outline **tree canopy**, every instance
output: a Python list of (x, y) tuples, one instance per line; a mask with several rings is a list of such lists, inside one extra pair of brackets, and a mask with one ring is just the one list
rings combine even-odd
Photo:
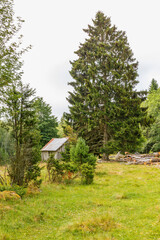
[(22, 70), (21, 71), (22, 61), (21, 57), (23, 53), (28, 48), (24, 49), (21, 47), (21, 43), (22, 35), (18, 35), (19, 30), (21, 29), (21, 25), (23, 21), (19, 18), (16, 18), (14, 14), (13, 7), (13, 0), (1, 0), (0, 3), (0, 87), (2, 87), (6, 85), (16, 79), (20, 79), (21, 78)]
[(44, 101), (43, 98), (38, 97), (35, 102), (36, 106), (36, 109), (38, 117), (38, 127), (40, 131), (41, 138), (40, 142), (42, 147), (49, 141), (53, 138), (56, 137), (58, 137), (58, 132), (57, 128), (58, 124), (57, 119), (56, 117), (52, 115), (52, 111), (51, 106)]
[(148, 153), (150, 151), (159, 152), (160, 150), (160, 111), (159, 113), (160, 105), (160, 88), (156, 89), (158, 90), (155, 89), (150, 92), (147, 97), (146, 101), (143, 102), (141, 106), (147, 108), (147, 112), (148, 116), (151, 120), (150, 121), (151, 123), (149, 127), (144, 128), (143, 133), (146, 139), (146, 142), (145, 142), (143, 151)]
[(143, 112), (140, 105), (145, 96), (145, 92), (138, 92), (134, 89), (138, 82), (137, 78), (138, 74), (137, 72), (138, 64), (129, 45), (125, 32), (117, 30), (117, 29), (114, 25), (112, 26), (110, 18), (106, 17), (102, 12), (98, 12), (93, 22), (93, 26), (89, 25), (87, 29), (84, 29), (88, 36), (83, 44), (80, 44), (79, 49), (76, 51), (77, 59), (71, 62), (72, 67), (70, 73), (73, 79), (69, 84), (73, 87), (73, 92), (69, 92), (68, 98), (70, 113), (64, 115), (68, 121), (78, 133), (81, 136), (85, 139), (93, 152), (103, 152), (104, 158), (106, 158), (108, 154), (115, 150), (130, 151), (134, 151), (141, 135), (139, 124), (143, 122)]
[(158, 84), (157, 80), (156, 80), (153, 78), (149, 87), (149, 93), (152, 93), (153, 91), (158, 89)]
[(11, 128), (11, 131), (13, 139), (14, 147), (14, 151), (10, 161), (9, 174), (10, 175), (12, 184), (16, 184), (21, 185), (26, 184), (30, 181), (34, 179), (35, 180), (39, 174), (40, 170), (37, 164), (40, 159), (40, 150), (39, 146), (40, 136), (38, 129), (37, 121), (37, 117), (35, 107), (35, 100), (34, 98), (35, 90), (32, 89), (27, 85), (22, 84), (22, 82), (16, 80), (12, 85), (8, 87), (3, 95), (2, 99), (3, 107), (2, 109), (3, 117), (6, 121), (7, 125)]

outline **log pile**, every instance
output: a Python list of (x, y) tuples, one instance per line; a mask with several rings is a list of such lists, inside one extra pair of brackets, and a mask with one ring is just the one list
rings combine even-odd
[(133, 154), (125, 153), (125, 155), (122, 155), (119, 153), (116, 155), (114, 160), (117, 162), (123, 162), (127, 164), (128, 165), (132, 164), (137, 165), (155, 165), (160, 164), (160, 151), (159, 153), (145, 154), (138, 154), (140, 153)]

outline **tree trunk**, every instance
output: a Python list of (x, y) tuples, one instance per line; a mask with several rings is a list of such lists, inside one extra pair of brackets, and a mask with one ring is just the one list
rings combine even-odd
[[(108, 137), (107, 128), (106, 119), (107, 121), (106, 115), (105, 117), (104, 131), (103, 140), (103, 146), (104, 150), (108, 141)], [(108, 161), (109, 159), (109, 155), (108, 154), (104, 152), (103, 155), (102, 159), (105, 161)]]

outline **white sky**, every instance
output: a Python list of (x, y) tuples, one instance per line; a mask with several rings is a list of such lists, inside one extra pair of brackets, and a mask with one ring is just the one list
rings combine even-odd
[(66, 84), (72, 79), (69, 74), (70, 66), (69, 61), (75, 59), (74, 51), (78, 50), (79, 44), (84, 42), (86, 35), (82, 29), (87, 28), (87, 24), (92, 24), (92, 19), (94, 19), (97, 11), (103, 11), (105, 15), (111, 17), (112, 24), (115, 24), (119, 30), (126, 31), (127, 37), (136, 59), (139, 61), (139, 82), (138, 89), (147, 89), (152, 79), (155, 78), (160, 83), (160, 0), (73, 0), (15, 0), (15, 9), (16, 15), (21, 17), (25, 22), (22, 27), (22, 33), (24, 36), (23, 43), (34, 46), (24, 57), (24, 70), (23, 81), (30, 84), (31, 88), (36, 88), (37, 96), (43, 97), (46, 102), (52, 106), (53, 114), (60, 119), (64, 111), (68, 111), (67, 92), (72, 89)]

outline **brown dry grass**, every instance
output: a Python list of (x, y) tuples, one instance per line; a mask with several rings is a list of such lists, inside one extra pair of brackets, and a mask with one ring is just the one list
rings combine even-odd
[(74, 223), (71, 225), (67, 227), (68, 231), (73, 232), (75, 231), (80, 232), (92, 232), (94, 233), (98, 231), (109, 231), (118, 226), (112, 218), (107, 214), (108, 215), (98, 216), (91, 216), (87, 219), (83, 220), (78, 220), (78, 222)]

